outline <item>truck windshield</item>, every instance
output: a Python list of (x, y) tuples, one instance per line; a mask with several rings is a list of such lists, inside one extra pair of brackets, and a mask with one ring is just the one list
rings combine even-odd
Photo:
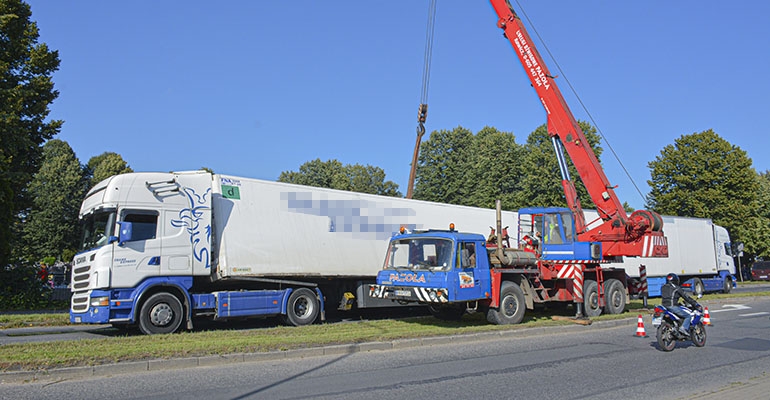
[(404, 269), (415, 270), (419, 269), (440, 270), (447, 270), (452, 266), (453, 244), (451, 240), (438, 238), (421, 238), (419, 239), (405, 239), (395, 240), (390, 243), (384, 268), (387, 269)]
[(103, 246), (108, 243), (109, 237), (113, 235), (116, 214), (115, 210), (99, 210), (87, 215), (83, 217), (83, 235), (80, 248), (81, 251)]

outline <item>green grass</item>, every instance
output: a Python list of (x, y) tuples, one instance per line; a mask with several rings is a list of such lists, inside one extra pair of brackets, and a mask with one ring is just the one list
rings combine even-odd
[[(548, 310), (528, 311), (523, 324), (500, 326), (488, 324), (484, 316), (477, 314), (467, 315), (459, 322), (441, 321), (431, 317), (418, 317), (395, 320), (391, 319), (329, 324), (319, 324), (301, 327), (275, 327), (236, 330), (222, 329), (153, 336), (131, 335), (121, 335), (110, 329), (105, 338), (71, 341), (62, 341), (22, 344), (12, 344), (0, 346), (0, 370), (7, 371), (44, 369), (154, 359), (275, 351), (314, 347), (326, 345), (379, 341), (519, 329), (533, 327), (572, 324), (568, 321), (555, 321), (550, 318), (556, 313)], [(0, 315), (0, 322), (22, 326), (53, 324), (60, 325), (68, 320), (66, 314)], [(634, 317), (642, 307), (642, 301), (634, 300), (628, 304), (626, 313), (615, 315), (603, 315), (592, 319), (598, 321)], [(701, 301), (741, 297), (770, 296), (770, 292), (742, 295), (728, 295), (714, 294), (705, 296)], [(652, 308), (660, 299), (650, 299), (647, 307)], [(557, 314), (572, 316), (571, 311), (565, 311)]]
[(24, 314), (0, 314), (0, 330), (4, 329), (28, 327), (41, 326), (60, 326), (69, 324), (69, 314), (64, 312), (60, 313), (46, 313)]

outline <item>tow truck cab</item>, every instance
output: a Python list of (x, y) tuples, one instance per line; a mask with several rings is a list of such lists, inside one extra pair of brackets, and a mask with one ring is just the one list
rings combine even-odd
[(434, 230), (396, 235), (390, 241), (383, 269), (378, 273), (377, 284), (370, 287), (370, 296), (389, 299), (404, 303), (411, 302), (441, 304), (468, 301), (491, 298), (490, 263), (486, 248), (486, 239), (479, 234), (461, 233), (451, 229), (446, 231)]

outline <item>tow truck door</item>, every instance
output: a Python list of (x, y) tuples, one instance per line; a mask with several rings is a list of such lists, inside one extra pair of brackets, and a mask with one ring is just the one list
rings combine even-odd
[(490, 284), (489, 263), (485, 253), (486, 249), (483, 243), (471, 241), (459, 241), (457, 251), (457, 259), (453, 268), (455, 273), (451, 275), (455, 278), (450, 284), (454, 292), (454, 301), (471, 301), (485, 298), (489, 292)]

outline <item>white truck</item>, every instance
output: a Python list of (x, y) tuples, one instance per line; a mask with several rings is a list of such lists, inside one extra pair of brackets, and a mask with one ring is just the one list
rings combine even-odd
[(624, 267), (632, 282), (638, 281), (640, 264), (645, 266), (649, 296), (654, 297), (660, 296), (660, 289), (665, 283), (665, 278), (668, 273), (678, 273), (683, 288), (688, 288), (696, 294), (721, 291), (728, 294), (736, 285), (735, 267), (729, 234), (725, 228), (715, 224), (709, 219), (682, 217), (663, 216), (664, 231), (668, 239), (669, 253), (668, 258), (625, 258), (622, 263), (615, 265)]
[[(373, 299), (364, 292), (380, 270), (389, 238), (403, 227), (410, 230), (432, 227), (448, 227), (450, 222), (467, 231), (484, 233), (495, 220), (495, 210), (459, 206), (295, 185), (194, 171), (174, 173), (131, 173), (114, 176), (98, 183), (87, 195), (79, 212), (85, 226), (81, 250), (74, 258), (72, 270), (70, 319), (72, 323), (111, 324), (118, 328), (137, 328), (145, 334), (170, 333), (184, 327), (191, 329), (193, 317), (207, 316), (217, 320), (248, 317), (281, 316), (288, 325), (305, 325), (324, 318), (326, 300), (342, 309), (393, 306), (393, 302)], [(506, 221), (516, 221), (515, 213), (505, 213)]]

